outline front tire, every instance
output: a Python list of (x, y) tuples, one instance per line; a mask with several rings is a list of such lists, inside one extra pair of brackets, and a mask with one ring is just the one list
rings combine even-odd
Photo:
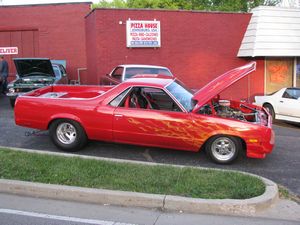
[(79, 150), (85, 146), (87, 142), (87, 136), (84, 130), (81, 125), (77, 122), (72, 120), (64, 119), (58, 119), (51, 123), (49, 130), (50, 136), (54, 144), (59, 148), (65, 151), (72, 152), (78, 151)]
[(205, 146), (205, 149), (208, 155), (211, 159), (213, 161), (219, 164), (229, 164), (233, 162), (238, 156), (241, 149), (242, 149), (242, 145), (241, 140), (235, 137), (223, 135), (219, 135), (213, 137), (208, 140)]
[(266, 104), (262, 106), (269, 112), (271, 116), (273, 121), (275, 121), (275, 114), (274, 109), (271, 104)]
[(15, 107), (15, 103), (16, 99), (11, 98), (9, 99), (11, 107), (14, 108)]

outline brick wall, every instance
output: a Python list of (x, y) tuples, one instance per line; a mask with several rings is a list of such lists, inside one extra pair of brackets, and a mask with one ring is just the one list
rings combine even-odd
[[(90, 3), (68, 3), (64, 4), (35, 5), (21, 6), (4, 6), (0, 7), (0, 13), (1, 17), (0, 24), (0, 43), (1, 41), (1, 34), (9, 34), (11, 37), (13, 33), (19, 36), (15, 38), (5, 38), (8, 40), (1, 45), (13, 45), (19, 47), (19, 54), (5, 57), (10, 60), (11, 74), (15, 73), (14, 65), (11, 62), (11, 58), (18, 57), (44, 57), (61, 60), (59, 59), (67, 60), (67, 71), (71, 78), (72, 79), (77, 79), (77, 68), (86, 67), (85, 27), (85, 16), (90, 10)], [(25, 39), (34, 41), (35, 50), (25, 50), (29, 47), (28, 40), (26, 44), (20, 42)], [(25, 32), (22, 31), (34, 31), (34, 38), (30, 39), (24, 36)]]
[[(19, 50), (19, 55), (9, 56), (9, 60), (13, 57), (48, 57), (52, 59), (67, 59), (67, 70), (72, 79), (77, 79), (77, 69), (88, 67), (87, 72), (81, 72), (81, 80), (86, 84), (99, 84), (100, 77), (109, 72), (118, 64), (149, 64), (166, 66), (170, 68), (174, 74), (191, 88), (198, 89), (217, 76), (233, 68), (244, 64), (251, 60), (236, 57), (241, 42), (251, 16), (247, 13), (223, 13), (184, 11), (156, 10), (112, 9), (97, 9), (90, 12), (90, 3), (67, 3), (65, 4), (57, 4), (25, 6), (12, 6), (0, 7), (0, 14), (9, 16), (2, 16), (0, 22), (0, 45), (10, 45), (11, 40), (26, 40)], [(126, 48), (126, 22), (129, 18), (133, 20), (159, 20), (161, 24), (161, 48)], [(228, 90), (224, 92), (225, 96), (231, 98), (245, 99), (264, 92), (264, 59), (257, 59), (258, 65), (258, 70), (248, 78), (243, 79)], [(27, 49), (30, 45), (33, 49)], [(35, 43), (29, 45), (31, 41)]]
[[(100, 76), (110, 72), (112, 68), (119, 64), (149, 64), (160, 65), (169, 67), (174, 74), (190, 87), (196, 89), (200, 88), (215, 77), (233, 68), (244, 64), (251, 60), (238, 58), (236, 56), (251, 16), (251, 14), (245, 13), (217, 13), (186, 11), (147, 10), (96, 9), (86, 17), (87, 52), (89, 80), (92, 83), (99, 82)], [(126, 22), (129, 18), (132, 20), (159, 20), (161, 23), (161, 48), (126, 48)], [(228, 90), (224, 92), (225, 96), (231, 98), (245, 99), (257, 93), (263, 93), (264, 79), (263, 60), (258, 60), (258, 70), (252, 74), (250, 78), (245, 78)], [(124, 23), (122, 25), (118, 24), (120, 20)]]

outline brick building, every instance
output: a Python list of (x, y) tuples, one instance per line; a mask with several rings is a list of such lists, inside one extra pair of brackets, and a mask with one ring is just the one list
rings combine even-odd
[(55, 4), (16, 6), (0, 6), (0, 13), (1, 17), (0, 24), (0, 47), (18, 47), (18, 55), (6, 55), (10, 68), (10, 80), (15, 76), (15, 69), (11, 58), (24, 57), (42, 57), (60, 60), (66, 60), (68, 73), (71, 75), (71, 79), (75, 79), (78, 68), (86, 68), (85, 26), (85, 16), (90, 10), (90, 3), (74, 3), (72, 4)]
[[(236, 57), (239, 48), (251, 16), (251, 14), (245, 13), (221, 13), (185, 11), (155, 10), (113, 9), (95, 9), (86, 16), (87, 64), (89, 72), (97, 76), (91, 76), (93, 84), (99, 82), (99, 76), (109, 72), (115, 66), (119, 64), (149, 64), (160, 65), (169, 67), (174, 74), (191, 88), (197, 89), (204, 85), (215, 77), (230, 69), (247, 63), (249, 59), (241, 59)], [(155, 48), (130, 48), (126, 47), (126, 22), (128, 19), (135, 20), (153, 20), (160, 21), (161, 27), (161, 47)], [(255, 86), (253, 82), (260, 79), (263, 83), (263, 71), (259, 66), (253, 77), (242, 80), (227, 93), (231, 96), (238, 96), (246, 98), (249, 90), (252, 93), (263, 92), (263, 87)], [(258, 64), (263, 63), (258, 60)], [(253, 84), (248, 85), (249, 82)]]
[[(249, 53), (241, 54), (241, 49), (249, 48), (248, 39), (249, 29), (252, 13), (234, 13), (168, 10), (114, 9), (90, 9), (90, 3), (66, 3), (62, 4), (35, 5), (25, 6), (10, 6), (0, 7), (0, 14), (9, 16), (2, 16), (0, 23), (0, 47), (19, 47), (18, 55), (7, 55), (10, 65), (12, 78), (15, 72), (11, 60), (15, 57), (47, 57), (58, 60), (66, 60), (68, 73), (72, 79), (77, 79), (79, 71), (82, 84), (99, 84), (100, 77), (110, 72), (113, 67), (120, 64), (146, 64), (168, 66), (174, 74), (191, 88), (198, 89), (217, 76), (228, 70), (253, 60), (257, 61), (257, 69), (254, 73), (240, 81), (223, 93), (228, 97), (234, 99), (247, 99), (251, 100), (254, 95), (266, 93), (266, 56), (262, 53), (256, 56)], [(160, 47), (128, 47), (126, 40), (126, 24), (128, 20), (147, 21), (160, 21)], [(297, 58), (300, 54), (300, 48), (294, 52), (292, 57), (297, 68)], [(297, 80), (297, 69), (293, 69), (293, 79)], [(294, 24), (295, 30), (299, 29), (300, 22)], [(300, 38), (294, 37), (300, 47)], [(255, 43), (250, 47), (255, 48)], [(298, 17), (293, 21), (299, 21)], [(295, 81), (294, 86), (298, 85)]]

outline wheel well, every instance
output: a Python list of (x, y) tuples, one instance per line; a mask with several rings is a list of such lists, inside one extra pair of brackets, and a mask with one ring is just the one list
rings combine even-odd
[(52, 119), (48, 124), (47, 129), (49, 129), (53, 122), (57, 121), (58, 120), (67, 120), (76, 122), (81, 126), (84, 131), (85, 131), (84, 127), (82, 125), (79, 121), (73, 119), (67, 118), (54, 118), (56, 119)]
[(273, 107), (271, 103), (267, 102), (263, 104), (263, 108), (264, 107), (268, 105), (272, 107)]
[(65, 119), (63, 118), (54, 118), (56, 119), (52, 119), (48, 124), (47, 128), (49, 131), (50, 126), (51, 128), (52, 123), (58, 120)]
[(246, 152), (247, 148), (246, 143), (244, 139), (238, 136), (226, 134), (216, 134), (218, 135), (214, 135), (208, 138), (202, 146), (201, 149), (204, 148), (205, 150), (205, 147), (208, 141), (213, 138), (216, 137), (220, 136), (224, 136), (236, 138), (241, 142), (243, 150), (243, 152)]

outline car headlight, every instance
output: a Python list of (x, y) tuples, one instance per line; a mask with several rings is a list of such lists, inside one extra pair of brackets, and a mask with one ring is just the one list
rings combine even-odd
[(9, 93), (14, 93), (15, 91), (15, 89), (13, 88), (9, 88), (8, 92), (9, 90)]

